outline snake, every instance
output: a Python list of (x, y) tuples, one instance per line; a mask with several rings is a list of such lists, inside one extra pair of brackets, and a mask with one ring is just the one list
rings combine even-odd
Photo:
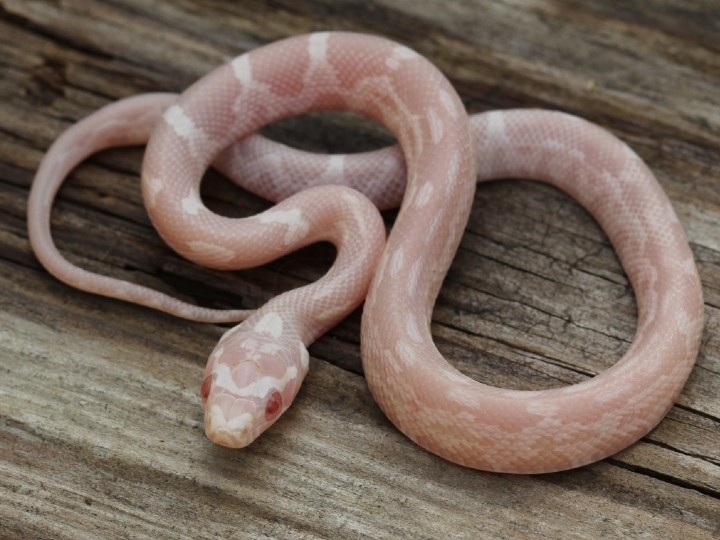
[[(495, 110), (469, 116), (452, 84), (429, 60), (406, 46), (383, 37), (347, 32), (321, 32), (287, 38), (252, 50), (209, 72), (181, 94), (153, 93), (126, 98), (102, 108), (66, 130), (51, 146), (37, 170), (28, 201), (29, 241), (39, 260), (54, 276), (74, 287), (151, 307), (189, 319), (210, 322), (241, 322), (225, 331), (209, 358), (200, 387), (206, 436), (215, 443), (232, 448), (244, 448), (278, 420), (294, 400), (309, 367), (308, 346), (362, 303), (361, 340), (362, 366), (371, 395), (393, 424), (420, 447), (456, 464), (485, 471), (533, 474), (571, 469), (609, 457), (640, 439), (660, 422), (678, 398), (696, 359), (703, 327), (703, 296), (699, 277), (683, 227), (653, 173), (633, 150), (605, 129), (569, 113), (534, 109)], [(636, 295), (638, 329), (629, 348), (610, 368), (579, 383), (543, 390), (513, 390), (486, 385), (461, 373), (442, 356), (432, 340), (431, 322), (434, 305), (469, 218), (477, 181), (524, 178), (545, 182), (567, 193), (592, 215), (609, 239)], [(146, 144), (141, 174), (143, 200), (154, 227), (169, 246), (191, 261), (219, 270), (255, 267), (314, 242), (330, 241), (338, 251), (332, 267), (318, 281), (277, 295), (257, 310), (219, 310), (201, 307), (114, 277), (97, 275), (68, 262), (53, 244), (49, 218), (57, 192), (69, 172), (90, 155), (107, 147)], [(356, 155), (323, 155), (292, 148), (256, 134), (264, 124), (318, 110), (352, 110), (383, 124), (395, 137), (398, 145)], [(210, 166), (277, 204), (255, 216), (226, 218), (206, 209), (199, 188), (204, 171)], [(401, 206), (388, 237), (377, 208)]]

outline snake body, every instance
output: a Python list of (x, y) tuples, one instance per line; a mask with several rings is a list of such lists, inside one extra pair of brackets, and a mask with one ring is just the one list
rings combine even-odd
[[(383, 38), (332, 31), (295, 37), (254, 50), (215, 70), (180, 95), (154, 94), (125, 99), (97, 112), (66, 131), (49, 150), (33, 183), (28, 211), (31, 244), (43, 264), (57, 277), (82, 289), (135, 302), (195, 320), (216, 321), (246, 320), (226, 333), (210, 356), (201, 388), (207, 437), (223, 446), (244, 447), (275, 422), (292, 401), (308, 368), (307, 346), (365, 299), (361, 339), (363, 366), (372, 395), (393, 423), (408, 437), (431, 452), (462, 465), (490, 471), (538, 473), (575, 467), (607, 457), (639, 439), (661, 420), (676, 399), (695, 361), (704, 318), (700, 281), (684, 232), (667, 198), (648, 168), (628, 147), (606, 131), (568, 114), (533, 110), (493, 111), (468, 118), (459, 97), (438, 70), (413, 50)], [(495, 388), (470, 379), (449, 365), (433, 344), (429, 323), (434, 303), (470, 213), (476, 180), (527, 177), (557, 185), (583, 205), (605, 230), (637, 295), (638, 330), (631, 348), (611, 369), (583, 383), (545, 391), (518, 391)], [(330, 271), (317, 282), (278, 296), (254, 312), (211, 310), (193, 306), (139, 286), (84, 271), (64, 260), (51, 240), (49, 214), (56, 192), (70, 169), (101, 148), (149, 141), (142, 171), (143, 195), (152, 223), (172, 248), (197, 263), (222, 270), (256, 266), (309, 243), (326, 240), (337, 246), (337, 258)], [(396, 137), (400, 147), (351, 156), (322, 156), (294, 150), (251, 134), (266, 123), (322, 108), (355, 110), (386, 125)], [(241, 219), (222, 218), (206, 209), (198, 194), (202, 174), (211, 164), (244, 186), (281, 203), (259, 215)], [(374, 206), (391, 207), (403, 203), (385, 245), (383, 224)]]

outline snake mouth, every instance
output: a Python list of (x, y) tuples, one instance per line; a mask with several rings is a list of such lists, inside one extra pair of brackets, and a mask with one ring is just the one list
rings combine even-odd
[(220, 429), (213, 431), (206, 431), (207, 436), (210, 441), (224, 447), (234, 449), (238, 449), (246, 447), (249, 443), (245, 442), (242, 437), (239, 439), (236, 434), (226, 429)]

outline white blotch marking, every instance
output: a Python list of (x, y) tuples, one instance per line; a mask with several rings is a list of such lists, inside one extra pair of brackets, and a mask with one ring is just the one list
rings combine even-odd
[(404, 366), (411, 366), (416, 363), (418, 356), (412, 345), (400, 339), (395, 345), (396, 361), (388, 363), (388, 367), (399, 371)]
[(556, 404), (540, 400), (534, 400), (528, 402), (526, 406), (527, 408), (527, 412), (531, 414), (544, 416), (545, 417), (555, 416), (559, 413), (559, 408)]
[(221, 407), (218, 405), (213, 405), (210, 410), (210, 429), (214, 430), (222, 428), (226, 426), (227, 422)]
[(247, 55), (242, 55), (234, 59), (231, 63), (234, 75), (238, 81), (244, 85), (250, 85), (253, 83), (252, 70), (249, 60), (249, 56)]
[(414, 202), (414, 207), (421, 208), (428, 204), (432, 197), (433, 192), (434, 188), (431, 182), (427, 181), (422, 186), (417, 192)]
[(327, 48), (329, 33), (327, 32), (319, 32), (310, 35), (308, 42), (308, 54), (314, 63), (325, 63), (327, 60)]
[(256, 323), (254, 330), (261, 334), (268, 334), (274, 337), (281, 337), (283, 332), (283, 321), (279, 314), (275, 312), (269, 312), (263, 316), (261, 320)]
[(276, 343), (262, 343), (259, 347), (259, 352), (267, 354), (275, 354), (280, 351), (284, 349), (282, 346)]
[[(566, 154), (577, 160), (583, 161), (585, 158), (585, 154), (579, 149), (560, 140), (554, 139), (548, 139), (543, 142), (541, 146), (555, 152), (559, 155)], [(561, 163), (567, 163), (568, 160), (562, 160)]]
[(178, 105), (173, 105), (164, 113), (163, 118), (173, 129), (178, 136), (184, 139), (192, 139), (196, 134), (198, 130), (195, 124), (191, 118), (185, 114), (184, 110)]
[(446, 111), (451, 117), (456, 118), (458, 117), (458, 112), (456, 103), (448, 92), (442, 89), (439, 93), (439, 98), (442, 105)]
[(184, 212), (190, 215), (197, 215), (199, 211), (202, 206), (202, 204), (198, 195), (192, 188), (188, 193), (186, 197), (182, 199), (181, 204)]
[(433, 144), (438, 144), (442, 140), (444, 133), (444, 124), (440, 116), (435, 109), (430, 109), (427, 116), (430, 128), (431, 136)]
[(487, 114), (487, 124), (486, 133), (489, 138), (497, 138), (506, 139), (507, 137), (505, 120), (502, 111), (492, 111)]
[(307, 350), (302, 342), (299, 343), (300, 355), (300, 366), (303, 371), (307, 373), (309, 366), (309, 354)]
[(254, 397), (262, 398), (268, 395), (271, 390), (275, 390), (282, 391), (290, 380), (296, 379), (298, 371), (296, 366), (290, 365), (286, 370), (282, 378), (277, 378), (268, 376), (262, 377), (254, 383), (249, 391), (247, 387), (241, 390), (244, 392), (248, 392)]
[(239, 415), (227, 422), (225, 427), (230, 431), (243, 430), (252, 426), (254, 419), (250, 413), (246, 412)]
[(337, 181), (344, 176), (345, 163), (345, 159), (343, 155), (330, 155), (328, 162), (328, 166), (326, 172), (324, 176), (335, 181)]
[(281, 378), (269, 376), (264, 376), (243, 387), (239, 387), (236, 383), (232, 375), (232, 368), (227, 364), (219, 364), (213, 372), (215, 377), (214, 384), (216, 387), (224, 389), (238, 397), (249, 397), (262, 398), (266, 397), (271, 390), (277, 390), (282, 392), (288, 382), (297, 378), (298, 370), (296, 366), (292, 365), (288, 367)]
[(239, 83), (241, 87), (233, 104), (233, 110), (244, 117), (247, 114), (248, 100), (254, 96), (260, 104), (272, 98), (269, 84), (254, 80), (249, 55), (242, 55), (231, 61), (231, 66), (234, 76)]
[(157, 198), (164, 188), (163, 182), (161, 178), (153, 176), (148, 179), (147, 183), (148, 197), (148, 202), (151, 207), (156, 204)]
[(386, 66), (392, 70), (397, 70), (400, 66), (401, 61), (413, 59), (418, 57), (418, 54), (410, 48), (403, 46), (399, 45), (394, 47), (391, 55), (387, 58), (385, 62)]
[(310, 86), (315, 82), (328, 75), (330, 66), (327, 60), (327, 55), (329, 32), (318, 32), (320, 33), (311, 34), (308, 40), (307, 49), (310, 61), (310, 64), (304, 75), (303, 79), (306, 86)]
[(366, 222), (367, 218), (365, 210), (364, 205), (362, 205), (360, 200), (359, 195), (354, 195), (350, 193), (344, 192), (342, 195), (343, 200), (349, 205), (351, 212), (356, 223), (362, 227)]
[(259, 215), (258, 218), (262, 223), (277, 223), (286, 225), (288, 229), (283, 240), (286, 246), (304, 237), (309, 229), (309, 224), (304, 218), (300, 209), (295, 208), (288, 210), (271, 210)]
[(407, 335), (416, 343), (421, 343), (422, 339), (420, 331), (417, 322), (415, 318), (411, 316), (407, 319), (406, 324)]

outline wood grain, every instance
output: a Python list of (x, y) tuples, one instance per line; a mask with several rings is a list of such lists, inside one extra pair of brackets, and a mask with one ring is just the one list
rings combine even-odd
[[(715, 1), (660, 0), (653, 3), (562, 0), (442, 1), (436, 0), (302, 1), (138, 0), (0, 0), (0, 538), (673, 538), (712, 538), (720, 534), (720, 101), (720, 9)], [(419, 449), (392, 427), (373, 402), (362, 378), (358, 312), (311, 346), (312, 369), (294, 406), (268, 433), (244, 452), (213, 447), (204, 437), (197, 389), (205, 360), (223, 329), (182, 321), (138, 307), (74, 291), (51, 278), (37, 263), (28, 247), (24, 218), (28, 188), (43, 153), (62, 129), (113, 99), (146, 91), (180, 91), (222, 61), (275, 39), (318, 29), (345, 29), (387, 35), (427, 55), (452, 81), (471, 112), (510, 107), (543, 107), (568, 111), (603, 125), (632, 145), (658, 176), (686, 228), (703, 281), (707, 321), (700, 357), (678, 403), (659, 427), (634, 446), (607, 460), (574, 471), (534, 477), (490, 474), (459, 468)], [(534, 182), (515, 180), (479, 185), (472, 217), (433, 314), (433, 333), (439, 348), (461, 371), (488, 384), (521, 389), (550, 388), (583, 380), (611, 366), (631, 344), (636, 322), (634, 295), (605, 236), (588, 214), (564, 194)], [(53, 220), (55, 238), (64, 254), (88, 269), (152, 286), (212, 307), (257, 307), (277, 293), (316, 279), (331, 265), (334, 253), (328, 245), (313, 246), (259, 269), (224, 274), (194, 267), (165, 248), (144, 215), (137, 178), (141, 149), (107, 151), (80, 167), (61, 192)], [(282, 122), (266, 130), (274, 138), (317, 151), (353, 151), (382, 146), (391, 139), (382, 128), (350, 114), (320, 114)], [(268, 205), (209, 172), (202, 197), (213, 210), (230, 215), (251, 215)]]

